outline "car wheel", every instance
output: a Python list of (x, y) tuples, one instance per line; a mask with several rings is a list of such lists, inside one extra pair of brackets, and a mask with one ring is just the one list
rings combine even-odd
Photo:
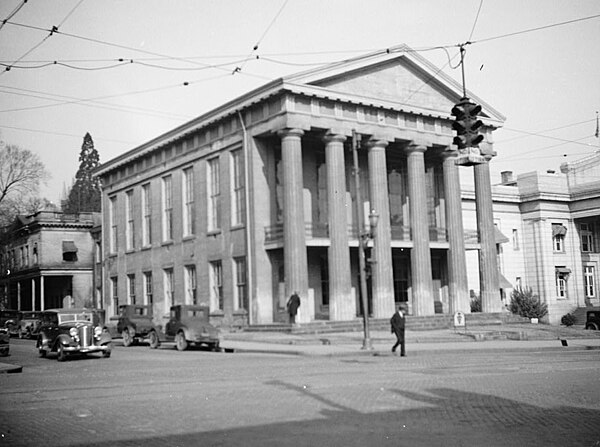
[(59, 342), (57, 349), (57, 359), (60, 363), (61, 362), (65, 361), (67, 357), (67, 353), (64, 351), (64, 347), (61, 342), (60, 344)]
[(593, 323), (589, 323), (586, 325), (586, 329), (589, 330), (598, 330), (598, 327)]
[(122, 332), (123, 345), (126, 347), (130, 346), (133, 342), (133, 338), (128, 329), (124, 329)]
[(155, 331), (151, 331), (149, 334), (149, 342), (150, 348), (155, 349), (157, 349), (160, 344), (158, 336)]
[(109, 343), (109, 349), (105, 351), (103, 351), (102, 356), (104, 358), (110, 358), (112, 350), (112, 347)]
[(175, 340), (176, 346), (179, 351), (183, 351), (187, 349), (188, 345), (188, 343), (182, 331), (176, 334)]
[(47, 352), (43, 347), (41, 340), (42, 339), (38, 339), (36, 346), (38, 350), (39, 357), (44, 358), (46, 357), (47, 353)]

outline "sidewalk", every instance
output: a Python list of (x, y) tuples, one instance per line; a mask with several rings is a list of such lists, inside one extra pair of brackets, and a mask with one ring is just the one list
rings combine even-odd
[[(600, 349), (600, 331), (587, 331), (583, 329), (529, 324), (503, 325), (480, 326), (460, 331), (449, 329), (422, 331), (406, 331), (406, 347), (407, 355), (423, 355), (438, 352), (468, 352), (486, 350), (501, 350), (514, 351), (550, 349), (563, 350)], [(363, 332), (352, 332), (298, 335), (294, 334), (267, 332), (233, 332), (223, 334), (222, 348), (236, 352), (247, 352), (314, 356), (379, 355), (391, 355), (390, 350), (396, 339), (391, 333), (382, 331), (370, 331), (372, 350), (362, 350), (364, 336)]]

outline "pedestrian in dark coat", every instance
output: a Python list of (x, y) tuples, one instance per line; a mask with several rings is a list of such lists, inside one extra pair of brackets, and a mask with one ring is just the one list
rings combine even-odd
[(398, 346), (400, 346), (400, 355), (405, 357), (405, 321), (404, 306), (400, 305), (390, 320), (391, 326), (391, 332), (396, 335), (397, 340), (392, 348), (392, 352), (395, 353)]
[(295, 319), (297, 314), (298, 308), (300, 305), (300, 298), (296, 291), (294, 292), (289, 299), (287, 303), (287, 306), (291, 324), (295, 324)]

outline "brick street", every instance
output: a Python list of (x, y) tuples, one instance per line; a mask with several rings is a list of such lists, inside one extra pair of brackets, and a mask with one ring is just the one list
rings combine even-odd
[(490, 446), (539, 445), (600, 446), (600, 357), (599, 350), (519, 352), (430, 353), (412, 357), (375, 356), (311, 357), (280, 355), (205, 352), (198, 350), (179, 352), (167, 345), (154, 352), (146, 346), (116, 347), (110, 359), (92, 357), (59, 363), (53, 358), (39, 359), (32, 340), (12, 340), (9, 361), (24, 365), (22, 374), (0, 374), (0, 445), (19, 446), (125, 445), (166, 446), (218, 445), (271, 446), (347, 446), (351, 445), (396, 446)]

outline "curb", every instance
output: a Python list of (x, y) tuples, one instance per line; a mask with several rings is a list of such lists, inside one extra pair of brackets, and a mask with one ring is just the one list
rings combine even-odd
[(20, 365), (16, 365), (5, 363), (0, 363), (0, 374), (5, 373), (5, 374), (16, 373), (21, 373), (23, 369), (24, 368)]

